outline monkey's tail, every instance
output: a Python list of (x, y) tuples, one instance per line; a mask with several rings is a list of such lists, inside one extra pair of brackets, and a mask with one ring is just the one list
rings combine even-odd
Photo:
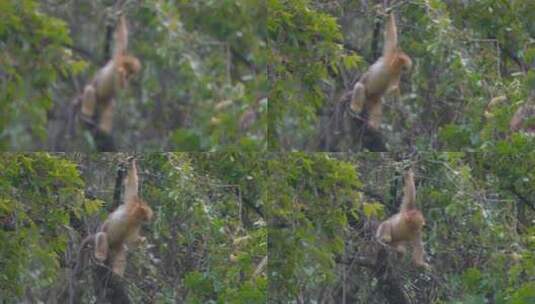
[(79, 251), (78, 252), (78, 256), (76, 264), (74, 268), (73, 273), (76, 279), (80, 279), (82, 271), (86, 263), (85, 262), (85, 256), (87, 252), (86, 247), (92, 242), (94, 243), (95, 239), (95, 235), (94, 234), (90, 234), (81, 242)]
[(92, 241), (94, 244), (95, 234), (90, 234), (81, 242), (76, 261), (76, 263), (73, 268), (69, 282), (69, 304), (74, 304), (79, 302), (80, 296), (80, 291), (78, 287), (78, 283), (82, 275), (84, 269), (86, 265), (87, 258), (86, 257), (88, 252), (86, 248)]

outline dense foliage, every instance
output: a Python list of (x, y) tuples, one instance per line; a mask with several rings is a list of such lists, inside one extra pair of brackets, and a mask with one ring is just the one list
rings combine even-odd
[[(127, 1), (123, 8), (130, 25), (129, 51), (142, 61), (142, 71), (119, 98), (116, 110), (114, 138), (117, 149), (170, 150), (223, 150), (237, 148), (244, 150), (259, 150), (265, 147), (267, 107), (267, 92), (265, 27), (266, 7), (256, 0), (224, 1), (137, 1)], [(125, 1), (62, 1), (10, 0), (0, 3), (0, 81), (2, 88), (0, 98), (0, 147), (4, 150), (94, 150), (94, 144), (87, 130), (79, 127), (73, 135), (69, 123), (69, 106), (98, 68), (105, 64), (109, 56), (113, 35), (105, 34), (114, 28), (116, 10), (114, 4)]]
[[(0, 154), (0, 303), (68, 303), (69, 295), (81, 304), (100, 301), (96, 261), (80, 262), (80, 246), (120, 203), (124, 162), (131, 155), (139, 161), (140, 193), (154, 211), (155, 219), (141, 228), (148, 242), (128, 252), (128, 266), (119, 283), (133, 303), (344, 303), (395, 304), (421, 303), (516, 304), (535, 303), (535, 100), (535, 1), (529, 0), (391, 0), (95, 0), (91, 1), (1, 0), (0, 5), (0, 150), (21, 152)], [(97, 137), (72, 114), (74, 102), (90, 79), (108, 61), (113, 50), (113, 35), (120, 11), (127, 16), (130, 36), (128, 51), (142, 61), (142, 69), (117, 96), (112, 150), (133, 152), (89, 154), (100, 147)], [(346, 109), (353, 85), (381, 54), (386, 4), (396, 13), (400, 48), (413, 59), (413, 70), (401, 77), (400, 94), (385, 95), (383, 123), (374, 136), (387, 150), (400, 152), (368, 153), (372, 149), (355, 130), (360, 118)], [(429, 269), (420, 269), (377, 241), (375, 233), (380, 222), (397, 212), (402, 199), (403, 173), (410, 166), (416, 174), (417, 205), (427, 220), (422, 234)], [(520, 108), (530, 110), (517, 131), (510, 123)], [(335, 147), (331, 147), (326, 136), (337, 137)], [(83, 266), (80, 279), (74, 270), (78, 264)], [(29, 153), (21, 151), (63, 151)]]
[[(227, 174), (220, 167), (239, 163), (245, 166), (254, 166), (254, 158), (237, 154), (230, 157), (222, 155), (155, 154), (140, 155), (141, 194), (156, 213), (155, 220), (144, 228), (143, 234), (148, 237), (148, 246), (129, 251), (125, 280), (133, 303), (149, 302), (168, 303), (184, 302), (191, 303), (264, 303), (266, 297), (267, 281), (264, 268), (258, 267), (267, 254), (267, 229), (262, 216), (253, 210), (261, 205), (263, 193), (258, 182), (260, 171), (242, 172), (238, 169)], [(1, 303), (18, 303), (17, 299), (66, 302), (65, 298), (72, 279), (69, 275), (75, 263), (81, 238), (95, 230), (112, 208), (116, 164), (125, 159), (126, 155), (116, 154), (82, 155), (76, 154), (60, 155), (38, 154), (4, 154), (0, 160), (1, 171), (0, 180), (1, 193), (0, 206), (0, 270)], [(95, 296), (91, 288), (85, 288), (84, 297), (77, 303), (90, 303)], [(86, 270), (81, 278), (87, 286), (91, 286), (90, 271)]]
[[(436, 149), (450, 151), (503, 148), (509, 144), (512, 151), (527, 151), (535, 146), (531, 137), (520, 134), (509, 135), (509, 121), (518, 107), (535, 101), (528, 101), (529, 92), (535, 87), (535, 48), (533, 41), (535, 34), (535, 2), (528, 0), (502, 1), (489, 0), (477, 1), (440, 1), (414, 0), (410, 1), (268, 0), (268, 37), (271, 49), (269, 67), (272, 90), (270, 96), (269, 147), (279, 150), (304, 150), (317, 151), (318, 137), (333, 127), (327, 124), (333, 108), (352, 87), (355, 82), (380, 55), (382, 39), (383, 19), (380, 10), (384, 2), (396, 3), (393, 7), (397, 16), (401, 47), (414, 61), (413, 72), (402, 77), (401, 96), (391, 95), (385, 98), (384, 117), (381, 130), (389, 149), (394, 150), (410, 146), (426, 150)], [(342, 146), (342, 151), (356, 151), (355, 145)], [(502, 102), (489, 104), (494, 97), (501, 97)], [(355, 134), (344, 134), (350, 138)]]
[(416, 171), (417, 203), (427, 219), (424, 239), (429, 261), (433, 268), (428, 272), (415, 269), (410, 262), (401, 262), (394, 256), (389, 257), (391, 273), (382, 274), (392, 278), (415, 303), (531, 303), (535, 297), (535, 224), (535, 206), (531, 199), (535, 192), (535, 180), (531, 168), (535, 163), (532, 155), (452, 153), (432, 153), (416, 155), (366, 153), (362, 154), (294, 154), (269, 160), (269, 239), (270, 266), (269, 271), (269, 295), (273, 303), (408, 303), (400, 299), (394, 302), (386, 299), (393, 289), (382, 289), (384, 282), (374, 267), (380, 246), (372, 239), (377, 222), (396, 212), (401, 200), (403, 169), (412, 163)]

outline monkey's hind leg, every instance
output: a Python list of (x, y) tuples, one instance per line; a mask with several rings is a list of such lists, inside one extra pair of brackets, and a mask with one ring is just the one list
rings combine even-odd
[(109, 248), (107, 233), (103, 232), (98, 232), (95, 236), (95, 258), (101, 262), (104, 262), (108, 256), (108, 252)]
[(91, 85), (87, 85), (84, 89), (84, 91), (82, 97), (81, 113), (82, 113), (84, 117), (82, 118), (91, 120), (94, 116), (96, 104), (96, 95), (95, 88)]
[(115, 101), (116, 100), (112, 99), (103, 107), (100, 117), (99, 128), (102, 132), (106, 134), (110, 134), (112, 130), (113, 114), (114, 109), (115, 105)]
[(395, 250), (400, 258), (404, 258), (404, 255), (405, 257), (407, 250), (407, 246), (406, 248), (405, 242), (394, 242), (396, 243), (392, 243), (391, 245)]
[(366, 98), (365, 87), (361, 82), (357, 82), (354, 87), (353, 90), (350, 106), (351, 110), (355, 113), (360, 113), (363, 109), (365, 102)]
[(412, 243), (413, 250), (412, 255), (412, 259), (414, 264), (420, 267), (423, 267), (430, 270), (431, 266), (429, 264), (424, 261), (424, 254), (425, 256), (423, 244), (421, 240), (421, 236), (417, 236)]
[(127, 250), (126, 246), (122, 245), (115, 254), (112, 262), (112, 266), (113, 272), (122, 277), (124, 273), (126, 266), (126, 260)]
[(392, 241), (391, 230), (391, 226), (388, 222), (385, 222), (381, 223), (377, 230), (376, 237), (377, 241), (383, 245), (385, 245), (385, 246)]
[(371, 104), (368, 110), (369, 117), (368, 118), (368, 126), (374, 130), (378, 130), (380, 126), (382, 118), (382, 104), (380, 99), (377, 100)]

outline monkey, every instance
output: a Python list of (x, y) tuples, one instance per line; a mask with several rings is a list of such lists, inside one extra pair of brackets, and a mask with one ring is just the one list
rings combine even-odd
[[(509, 122), (509, 129), (511, 133), (520, 132), (531, 135), (535, 134), (535, 90), (528, 96), (528, 100), (517, 108)], [(498, 96), (491, 99), (486, 108), (484, 114), (484, 118), (490, 119), (494, 117), (495, 113), (498, 108), (510, 105), (510, 102), (507, 96)]]
[(484, 116), (486, 119), (490, 119), (494, 117), (496, 109), (498, 108), (508, 101), (507, 97), (502, 95), (503, 96), (497, 96), (491, 99), (489, 103), (488, 103), (484, 112)]
[[(82, 292), (78, 283), (82, 275), (84, 266), (89, 260), (96, 261), (101, 264), (95, 271), (96, 277), (105, 281), (104, 285), (111, 284), (123, 276), (126, 265), (126, 253), (130, 246), (145, 242), (145, 238), (140, 236), (139, 233), (142, 223), (150, 221), (153, 216), (153, 212), (146, 202), (139, 197), (138, 192), (138, 177), (136, 164), (134, 159), (130, 159), (127, 175), (123, 182), (125, 187), (124, 196), (124, 203), (117, 209), (109, 215), (107, 219), (99, 228), (95, 234), (90, 234), (81, 242), (76, 263), (73, 266), (69, 283), (69, 303), (78, 303)], [(116, 296), (122, 292), (119, 287), (114, 294)], [(114, 273), (114, 276), (108, 276), (109, 272)], [(124, 175), (120, 173), (118, 179)], [(115, 303), (112, 299), (111, 302)]]
[(124, 203), (111, 213), (94, 236), (94, 255), (97, 260), (111, 266), (113, 272), (122, 277), (126, 266), (126, 255), (128, 247), (144, 242), (145, 238), (139, 235), (140, 229), (142, 224), (151, 220), (153, 216), (153, 211), (146, 202), (139, 197), (138, 192), (138, 178), (135, 158), (130, 161), (129, 169), (125, 181)]
[(535, 134), (535, 105), (527, 104), (529, 105), (524, 105), (518, 108), (510, 121), (509, 125), (511, 132), (523, 131), (528, 134)]
[(244, 132), (251, 128), (256, 121), (260, 118), (260, 115), (262, 104), (266, 99), (263, 97), (258, 97), (254, 103), (248, 106), (248, 107), (242, 114), (239, 119), (239, 124), (240, 130)]
[(350, 106), (352, 112), (367, 120), (367, 126), (373, 129), (377, 130), (380, 125), (382, 117), (382, 107), (381, 98), (388, 92), (395, 91), (399, 91), (400, 76), (402, 71), (409, 71), (412, 67), (412, 61), (409, 56), (402, 51), (398, 46), (397, 37), (397, 32), (394, 14), (390, 13), (388, 21), (385, 30), (385, 39), (382, 56), (377, 60), (359, 80), (353, 88)]
[(407, 245), (412, 245), (412, 260), (415, 265), (428, 269), (431, 267), (424, 260), (424, 249), (422, 241), (422, 229), (425, 224), (425, 220), (421, 211), (416, 208), (416, 193), (414, 181), (414, 174), (411, 168), (404, 175), (404, 193), (399, 213), (392, 216), (380, 224), (376, 232), (376, 238), (382, 245), (391, 245), (402, 257), (407, 253)]
[(112, 57), (105, 66), (100, 69), (89, 83), (84, 88), (81, 98), (81, 118), (90, 125), (95, 126), (97, 130), (106, 134), (110, 134), (112, 130), (112, 121), (115, 104), (115, 99), (118, 92), (126, 87), (129, 80), (141, 70), (141, 64), (139, 59), (126, 53), (128, 41), (128, 30), (125, 17), (121, 14), (115, 34), (115, 42), (114, 53)]

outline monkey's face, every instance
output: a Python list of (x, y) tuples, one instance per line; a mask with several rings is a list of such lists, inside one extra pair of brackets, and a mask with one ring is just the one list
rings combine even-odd
[(125, 66), (125, 68), (127, 72), (127, 78), (131, 78), (139, 72), (141, 68), (141, 64), (140, 63), (137, 59), (133, 58), (136, 59), (132, 61), (127, 63)]
[(124, 55), (120, 63), (120, 67), (124, 72), (126, 79), (130, 79), (138, 73), (141, 69), (141, 65), (140, 61), (136, 58), (132, 56)]
[(135, 205), (135, 211), (134, 211), (132, 216), (134, 216), (137, 222), (147, 222), (151, 220), (153, 216), (153, 212), (149, 205), (144, 201), (138, 197), (137, 198), (133, 198), (136, 200)]
[(413, 210), (407, 211), (404, 216), (407, 223), (410, 226), (414, 229), (419, 229), (425, 225), (425, 220), (422, 214), (419, 210), (415, 209)]
[(150, 208), (146, 202), (142, 202), (142, 208), (144, 212), (143, 211), (143, 216), (142, 220), (146, 222), (151, 221), (153, 217), (153, 212), (151, 208)]
[(412, 69), (412, 61), (409, 56), (408, 57), (405, 53), (401, 52), (398, 57), (399, 63), (401, 67), (401, 71), (405, 73), (411, 71)]

